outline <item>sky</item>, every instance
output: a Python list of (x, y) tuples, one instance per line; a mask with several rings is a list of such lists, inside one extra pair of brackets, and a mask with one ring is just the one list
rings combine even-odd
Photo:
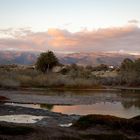
[(108, 51), (112, 52), (116, 51), (123, 52), (131, 52), (140, 53), (140, 43), (139, 39), (140, 35), (140, 0), (0, 0), (0, 50), (14, 50), (37, 51), (45, 51), (49, 49), (54, 51), (71, 52), (75, 52), (104, 51)]

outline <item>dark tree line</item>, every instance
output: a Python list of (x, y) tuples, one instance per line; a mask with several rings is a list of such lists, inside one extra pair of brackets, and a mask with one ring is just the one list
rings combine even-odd
[(134, 60), (134, 61), (130, 59), (126, 58), (122, 63), (120, 67), (120, 73), (119, 73), (121, 77), (121, 80), (122, 84), (126, 84), (132, 86), (130, 85), (135, 86), (139, 86), (140, 84), (140, 59)]

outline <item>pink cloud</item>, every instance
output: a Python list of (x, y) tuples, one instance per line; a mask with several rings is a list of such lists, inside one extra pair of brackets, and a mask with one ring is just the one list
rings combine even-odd
[(19, 31), (15, 31), (11, 33), (11, 29), (9, 29), (9, 33), (8, 33), (8, 29), (0, 32), (6, 32), (6, 34), (11, 34), (10, 35), (10, 37), (2, 38), (0, 38), (0, 49), (6, 49), (11, 48), (19, 50), (40, 51), (50, 50), (57, 51), (64, 51), (68, 52), (69, 51), (76, 52), (103, 51), (117, 51), (121, 50), (132, 51), (139, 51), (140, 53), (140, 48), (139, 43), (140, 45), (140, 38), (139, 40), (140, 34), (140, 28), (135, 26), (128, 26), (124, 27), (121, 27), (101, 29), (90, 31), (84, 31), (73, 33), (70, 32), (66, 30), (54, 29), (50, 29), (46, 32), (33, 32), (29, 30), (25, 30), (23, 29)]

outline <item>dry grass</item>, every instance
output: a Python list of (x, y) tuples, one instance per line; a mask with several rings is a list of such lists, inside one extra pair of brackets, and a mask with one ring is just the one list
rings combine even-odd
[(39, 72), (35, 70), (27, 70), (23, 69), (17, 70), (19, 69), (10, 70), (0, 69), (0, 86), (3, 87), (15, 88), (20, 87), (49, 87), (53, 88), (58, 87), (64, 88), (62, 87), (69, 88), (101, 88), (101, 87), (97, 80), (92, 77), (93, 78), (89, 78), (81, 77), (79, 76), (74, 78), (69, 75), (65, 75), (58, 73), (52, 73), (44, 74)]

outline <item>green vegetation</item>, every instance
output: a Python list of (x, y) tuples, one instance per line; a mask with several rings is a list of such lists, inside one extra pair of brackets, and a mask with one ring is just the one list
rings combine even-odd
[(44, 73), (49, 72), (49, 70), (50, 70), (55, 66), (58, 64), (58, 60), (52, 51), (47, 51), (49, 52), (41, 53), (37, 60), (36, 64), (36, 68)]
[(138, 59), (134, 61), (131, 61), (133, 60), (126, 58), (128, 59), (125, 59), (122, 63), (120, 67), (120, 74), (119, 72), (121, 79), (121, 84), (124, 85), (124, 84), (130, 86), (140, 86), (140, 59)]
[(40, 104), (40, 107), (43, 108), (47, 109), (51, 111), (53, 109), (54, 105), (50, 104)]

